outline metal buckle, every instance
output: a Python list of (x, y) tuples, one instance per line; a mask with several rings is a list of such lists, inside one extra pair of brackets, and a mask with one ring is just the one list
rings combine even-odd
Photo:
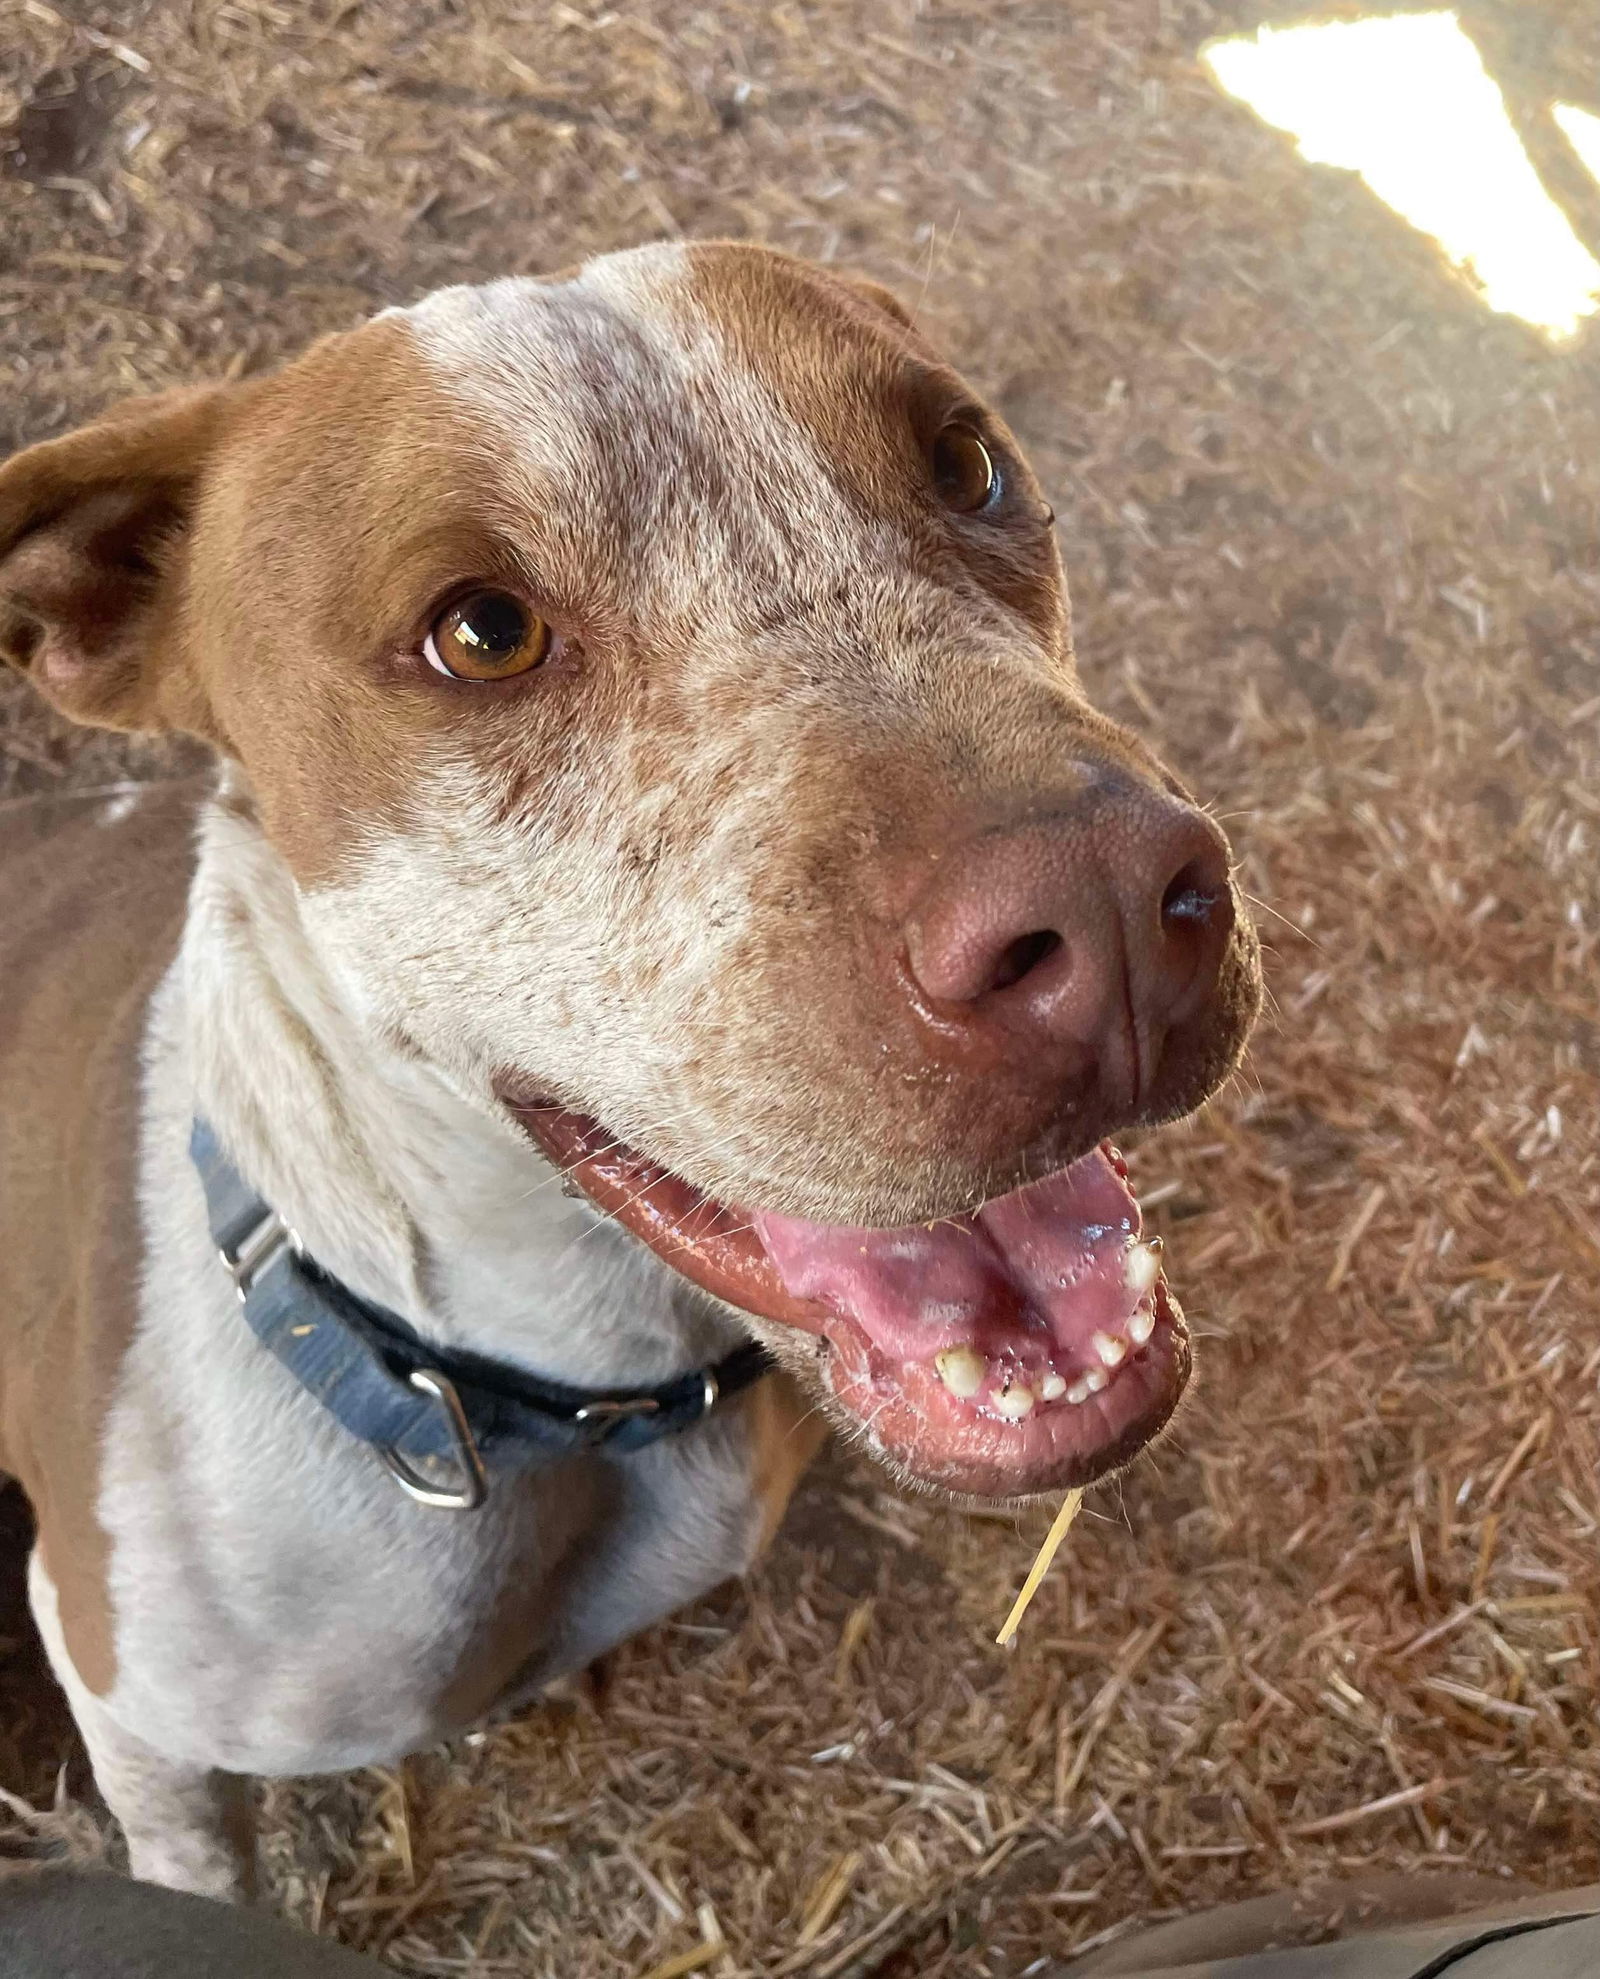
[(246, 1302), (256, 1281), (287, 1252), (298, 1252), (301, 1248), (299, 1239), (277, 1213), (269, 1210), (232, 1248), (220, 1247), (218, 1253), (231, 1277), (241, 1302)]
[(598, 1443), (622, 1420), (658, 1413), (660, 1403), (648, 1397), (618, 1399), (602, 1399), (583, 1405), (574, 1412), (572, 1420), (591, 1432), (593, 1440)]
[(488, 1483), (484, 1465), (454, 1383), (438, 1372), (425, 1368), (413, 1368), (408, 1375), (409, 1385), (438, 1404), (450, 1431), (463, 1483), (454, 1491), (432, 1485), (409, 1465), (394, 1446), (378, 1446), (378, 1455), (392, 1477), (413, 1501), (432, 1508), (466, 1511), (478, 1509), (487, 1499)]
[[(651, 1397), (601, 1399), (584, 1405), (573, 1412), (573, 1422), (592, 1431), (594, 1441), (601, 1442), (620, 1421), (661, 1413), (661, 1402)], [(682, 1424), (683, 1428), (693, 1427), (711, 1413), (719, 1400), (720, 1387), (715, 1370), (708, 1368), (702, 1371), (702, 1393), (700, 1407), (693, 1418)]]

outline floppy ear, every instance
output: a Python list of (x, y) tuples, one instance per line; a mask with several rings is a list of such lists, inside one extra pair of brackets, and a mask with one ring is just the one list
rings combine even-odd
[(183, 389), (132, 403), (85, 428), (25, 450), (0, 467), (0, 658), (28, 675), (52, 704), (75, 721), (119, 729), (206, 728), (198, 691), (175, 650), (187, 537), (204, 471), (253, 383)]
[(906, 328), (914, 327), (912, 314), (889, 289), (873, 280), (853, 275), (845, 275), (837, 278), (864, 301)]

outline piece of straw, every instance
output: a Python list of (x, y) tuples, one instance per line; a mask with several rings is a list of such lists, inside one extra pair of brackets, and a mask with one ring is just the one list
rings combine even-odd
[(1085, 1493), (1080, 1487), (1068, 1492), (996, 1640), (998, 1646), (1007, 1647), (1014, 1643), (1021, 1620), (1049, 1569), (1080, 1508)]

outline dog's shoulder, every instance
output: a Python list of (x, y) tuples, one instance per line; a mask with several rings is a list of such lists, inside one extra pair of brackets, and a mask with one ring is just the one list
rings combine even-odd
[(197, 785), (133, 785), (0, 806), (0, 1118), (22, 1119), (35, 1146), (48, 1121), (61, 1118), (91, 1059), (137, 1047), (123, 1025), (137, 1026), (141, 1009), (177, 949), (194, 861), (195, 820), (205, 792)]
[(140, 975), (144, 956), (176, 945), (194, 862), (195, 821), (205, 793), (200, 784), (127, 784), (0, 805), (0, 978), (5, 1016), (0, 1018), (0, 1086), (8, 1080), (6, 1061), (28, 1027), (29, 1008), (41, 997), (54, 1011), (46, 1026), (65, 1042), (78, 1011), (88, 1020)]
[[(92, 1463), (105, 1396), (132, 1317), (139, 1274), (135, 1184), (144, 1033), (151, 998), (178, 951), (192, 867), (199, 786), (136, 785), (0, 806), (0, 1468), (21, 1478), (44, 1524), (94, 1535)], [(58, 1491), (63, 1470), (86, 1480), (84, 1490)]]
[(0, 937), (9, 951), (18, 947), (18, 931), (25, 922), (37, 926), (50, 910), (49, 901), (84, 892), (99, 892), (115, 917), (120, 907), (136, 905), (135, 894), (151, 905), (155, 894), (185, 887), (192, 868), (195, 824), (208, 787), (199, 779), (164, 782), (125, 781), (0, 802)]

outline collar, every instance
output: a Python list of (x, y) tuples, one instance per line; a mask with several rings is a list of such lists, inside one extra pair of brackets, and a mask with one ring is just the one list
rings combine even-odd
[(204, 1187), (211, 1237), (238, 1291), (243, 1314), (257, 1338), (351, 1434), (374, 1447), (400, 1486), (420, 1503), (458, 1510), (473, 1510), (487, 1498), (491, 1471), (530, 1471), (585, 1451), (631, 1452), (698, 1425), (726, 1398), (755, 1383), (772, 1365), (763, 1348), (748, 1342), (722, 1360), (656, 1387), (637, 1390), (588, 1390), (545, 1380), (493, 1359), (428, 1343), (398, 1314), (358, 1295), (308, 1258), (295, 1234), (232, 1166), (208, 1122), (195, 1119), (189, 1148)]

